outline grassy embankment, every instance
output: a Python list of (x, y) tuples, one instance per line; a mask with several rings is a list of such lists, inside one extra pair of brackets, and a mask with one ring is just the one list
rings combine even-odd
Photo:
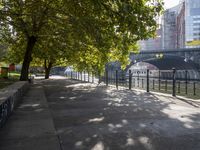
[(0, 75), (0, 89), (5, 88), (5, 87), (10, 85), (18, 81), (19, 81), (20, 73), (16, 72), (11, 72), (8, 74), (8, 78), (2, 78)]

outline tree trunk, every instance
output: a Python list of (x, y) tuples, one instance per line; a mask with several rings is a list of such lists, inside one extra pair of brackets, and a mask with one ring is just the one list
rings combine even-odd
[(50, 61), (47, 65), (47, 60), (45, 58), (45, 65), (44, 63), (45, 69), (45, 79), (49, 79), (50, 71), (52, 67), (53, 63)]
[(26, 81), (28, 80), (28, 76), (30, 63), (32, 59), (31, 57), (34, 46), (37, 40), (35, 36), (32, 36), (28, 37), (28, 38), (26, 50), (24, 57), (23, 62), (21, 73), (20, 80), (22, 81)]

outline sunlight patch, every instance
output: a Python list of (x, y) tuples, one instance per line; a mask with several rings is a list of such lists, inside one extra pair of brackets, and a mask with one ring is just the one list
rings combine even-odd
[(60, 96), (62, 97), (58, 97), (61, 99), (65, 99), (67, 97)]
[(83, 144), (83, 142), (81, 141), (79, 141), (75, 143), (76, 148), (77, 147), (81, 147)]
[(19, 108), (32, 107), (37, 107), (41, 105), (39, 104), (24, 104), (19, 107)]
[(104, 146), (103, 141), (102, 143), (101, 141), (97, 143), (91, 150), (104, 150)]
[(129, 122), (125, 119), (123, 119), (122, 122), (124, 125), (127, 125), (128, 123)]
[(142, 136), (143, 137), (139, 137), (140, 144), (141, 142), (147, 150), (150, 149), (152, 149), (152, 144), (151, 146), (150, 139), (148, 137)]
[(132, 138), (128, 138), (127, 141), (126, 145), (128, 146), (132, 146), (136, 144), (135, 143), (133, 139)]
[(101, 118), (95, 118), (91, 119), (90, 118), (88, 122), (100, 122), (104, 120), (106, 118), (102, 117), (99, 117)]

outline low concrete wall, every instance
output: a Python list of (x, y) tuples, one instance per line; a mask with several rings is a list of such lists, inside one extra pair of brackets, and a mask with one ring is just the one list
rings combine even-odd
[(5, 88), (0, 90), (0, 127), (2, 127), (5, 123), (8, 118), (11, 114), (13, 110), (18, 104), (22, 98), (23, 96), (29, 88), (29, 83), (25, 81), (19, 81)]

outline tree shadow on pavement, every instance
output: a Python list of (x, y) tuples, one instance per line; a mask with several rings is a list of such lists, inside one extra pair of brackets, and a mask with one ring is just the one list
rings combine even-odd
[(159, 97), (151, 94), (134, 91), (124, 90), (117, 90), (103, 86), (97, 86), (93, 84), (67, 80), (49, 80), (43, 84), (45, 92), (53, 118), (55, 127), (60, 140), (61, 145), (64, 150), (82, 149), (89, 150), (118, 150), (125, 149), (130, 150), (134, 149), (143, 150), (200, 150), (200, 110), (184, 102), (180, 101), (175, 98), (160, 96)]

